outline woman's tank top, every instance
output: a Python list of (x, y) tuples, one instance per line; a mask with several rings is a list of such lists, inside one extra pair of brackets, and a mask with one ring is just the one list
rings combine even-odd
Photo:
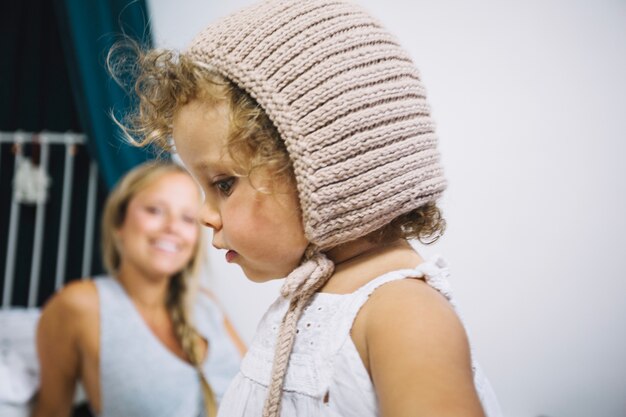
[[(200, 378), (196, 369), (167, 349), (149, 328), (123, 288), (116, 280), (109, 277), (99, 277), (95, 280), (100, 302), (100, 365), (101, 417), (195, 417), (204, 415)], [(219, 402), (227, 387), (239, 368), (239, 354), (223, 326), (224, 319), (221, 310), (207, 297), (200, 294), (194, 310), (194, 324), (199, 332), (208, 342), (208, 354), (202, 366), (203, 371), (214, 391)]]

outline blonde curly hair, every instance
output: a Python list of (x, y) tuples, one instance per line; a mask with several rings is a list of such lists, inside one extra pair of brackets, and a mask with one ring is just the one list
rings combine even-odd
[[(138, 146), (155, 145), (166, 151), (174, 151), (171, 140), (174, 116), (183, 106), (195, 100), (200, 100), (210, 105), (226, 104), (229, 110), (229, 132), (227, 144), (229, 155), (237, 165), (241, 176), (248, 176), (255, 170), (262, 169), (272, 173), (275, 184), (289, 180), (295, 184), (291, 162), (285, 146), (274, 126), (260, 106), (244, 91), (223, 77), (196, 65), (184, 56), (168, 50), (150, 50), (146, 52), (134, 44), (119, 44), (110, 51), (108, 61), (110, 72), (115, 76), (127, 71), (133, 72), (135, 94), (139, 97), (139, 103), (135, 111), (126, 115), (123, 120), (117, 122), (128, 141)], [(128, 62), (131, 56), (136, 58), (133, 62)]]

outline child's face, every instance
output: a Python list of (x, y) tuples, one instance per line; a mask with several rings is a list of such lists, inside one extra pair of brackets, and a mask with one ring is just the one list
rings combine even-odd
[(184, 163), (202, 187), (205, 198), (200, 214), (200, 222), (214, 230), (213, 244), (216, 248), (226, 250), (226, 260), (239, 265), (249, 279), (259, 282), (285, 277), (298, 266), (308, 243), (304, 235), (296, 191), (293, 187), (282, 189), (270, 194), (258, 191), (268, 179), (261, 174), (250, 177), (236, 177), (237, 167), (229, 156), (226, 148), (228, 135), (228, 110), (226, 105), (211, 106), (197, 99), (182, 107), (175, 115), (173, 122), (173, 136), (176, 149)]

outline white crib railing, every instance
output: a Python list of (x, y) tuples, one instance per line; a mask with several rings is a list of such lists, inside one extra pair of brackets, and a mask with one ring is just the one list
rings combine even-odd
[[(2, 198), (11, 198), (6, 255), (5, 260), (2, 305), (4, 309), (11, 307), (15, 277), (16, 251), (22, 204), (36, 205), (33, 242), (28, 291), (28, 307), (36, 307), (40, 283), (43, 239), (46, 228), (46, 207), (49, 200), (46, 195), (49, 184), (48, 172), (51, 146), (64, 146), (63, 176), (59, 233), (58, 237), (56, 269), (54, 282), (55, 290), (64, 284), (65, 278), (71, 205), (73, 186), (74, 163), (77, 147), (84, 147), (85, 138), (83, 134), (42, 132), (38, 133), (16, 132), (0, 132), (0, 144), (10, 144), (14, 158), (14, 167), (11, 181), (13, 190), (2, 190)], [(95, 161), (91, 160), (89, 170), (86, 209), (84, 229), (84, 244), (82, 250), (82, 277), (88, 277), (91, 271), (98, 181), (98, 170)], [(39, 146), (39, 163), (35, 167), (24, 154), (25, 146)]]

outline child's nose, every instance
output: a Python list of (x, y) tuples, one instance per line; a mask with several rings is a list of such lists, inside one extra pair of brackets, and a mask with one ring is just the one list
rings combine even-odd
[(201, 208), (199, 216), (199, 220), (202, 225), (211, 228), (215, 230), (220, 230), (222, 225), (221, 222), (221, 217), (219, 213), (209, 202), (205, 201)]

